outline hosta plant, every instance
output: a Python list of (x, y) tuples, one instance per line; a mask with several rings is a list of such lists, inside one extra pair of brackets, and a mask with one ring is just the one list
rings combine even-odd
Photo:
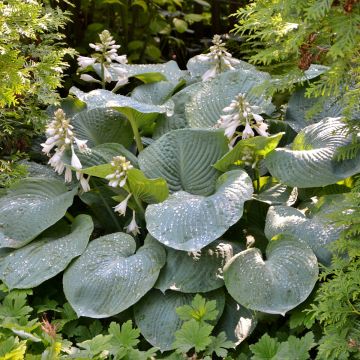
[[(331, 194), (348, 191), (349, 178), (360, 170), (360, 157), (341, 161), (335, 158), (336, 150), (352, 141), (351, 136), (344, 131), (342, 119), (330, 112), (308, 124), (299, 120), (296, 128), (288, 118), (280, 119), (270, 99), (258, 94), (254, 89), (272, 77), (231, 56), (216, 37), (210, 54), (190, 59), (188, 70), (180, 70), (174, 62), (157, 65), (128, 65), (109, 33), (102, 33), (99, 43), (90, 45), (96, 50), (92, 57), (78, 59), (83, 78), (102, 87), (88, 92), (75, 88), (48, 124), (45, 141), (41, 145), (49, 165), (28, 163), (29, 176), (0, 195), (0, 278), (11, 290), (32, 288), (55, 276), (61, 277), (64, 295), (79, 317), (108, 318), (132, 311), (136, 323), (145, 339), (163, 352), (176, 348), (175, 336), (185, 332), (182, 318), (174, 309), (190, 303), (197, 292), (207, 300), (216, 300), (217, 314), (210, 321), (219, 335), (223, 330), (228, 339), (238, 345), (251, 334), (261, 313), (284, 315), (307, 299), (316, 284), (320, 263), (330, 263), (332, 254), (327, 245), (336, 240), (337, 233), (327, 215), (334, 206), (347, 206), (347, 196)], [(133, 88), (130, 94), (121, 94), (124, 83)], [(292, 114), (298, 113), (292, 103)]]

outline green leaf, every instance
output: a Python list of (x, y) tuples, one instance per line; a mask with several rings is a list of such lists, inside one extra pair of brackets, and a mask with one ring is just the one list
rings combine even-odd
[(0, 318), (2, 321), (2, 323), (17, 322), (17, 320), (28, 319), (33, 309), (27, 305), (27, 296), (28, 294), (24, 291), (19, 291), (15, 290), (6, 295), (4, 299), (0, 305)]
[(69, 192), (63, 182), (52, 179), (28, 178), (17, 183), (9, 189), (5, 195), (0, 198), (0, 247), (19, 248), (30, 242), (43, 231), (55, 223), (63, 217), (68, 208), (72, 204), (76, 189)]
[(230, 105), (231, 101), (240, 93), (244, 93), (247, 101), (253, 106), (259, 106), (262, 113), (270, 114), (274, 111), (274, 107), (271, 102), (262, 95), (254, 95), (251, 91), (254, 87), (263, 83), (270, 76), (266, 73), (239, 69), (237, 70), (224, 72), (213, 79), (203, 83), (201, 88), (185, 106), (185, 114), (190, 127), (195, 128), (212, 128), (217, 122), (223, 114), (223, 109)]
[(199, 322), (193, 319), (190, 320), (185, 322), (179, 330), (175, 334), (176, 339), (174, 345), (178, 352), (187, 353), (190, 349), (194, 348), (196, 352), (204, 351), (208, 345), (213, 341), (210, 335), (213, 329), (212, 325), (205, 323)]
[(61, 233), (56, 225), (45, 232), (37, 239), (29, 244), (8, 254), (2, 261), (0, 276), (1, 280), (10, 288), (32, 288), (53, 277), (65, 269), (72, 259), (82, 254), (86, 247), (93, 229), (93, 223), (91, 217), (87, 215), (79, 215), (75, 219), (69, 232), (65, 234)]
[(188, 29), (188, 25), (186, 21), (183, 20), (178, 18), (174, 18), (173, 21), (173, 23), (177, 32), (182, 33), (183, 33)]
[(177, 308), (176, 312), (181, 320), (189, 320), (193, 319), (197, 321), (215, 320), (217, 318), (218, 312), (216, 309), (216, 301), (208, 301), (200, 295), (196, 294), (193, 300), (190, 305), (184, 305)]
[[(212, 195), (208, 196), (194, 195), (184, 191), (179, 191), (169, 196), (169, 198), (162, 203), (148, 206), (146, 210), (145, 217), (149, 233), (159, 241), (169, 247), (180, 250), (187, 251), (198, 251), (217, 239), (222, 235), (234, 224), (241, 218), (245, 201), (250, 199), (253, 191), (251, 181), (247, 173), (241, 170), (235, 170), (224, 174), (218, 179), (216, 192)], [(189, 180), (194, 181), (194, 175)]]
[(153, 179), (148, 179), (141, 170), (135, 169), (133, 168), (128, 171), (127, 185), (130, 192), (145, 202), (149, 204), (153, 204), (158, 203), (164, 201), (168, 197), (169, 193), (168, 187), (166, 182), (167, 181), (161, 178)]
[(217, 325), (216, 330), (219, 332), (223, 331), (226, 335), (226, 337), (236, 345), (238, 345), (251, 335), (257, 324), (255, 312), (250, 310), (243, 306), (237, 303), (230, 297), (227, 297), (225, 307), (222, 316), (219, 321)]
[(89, 358), (93, 359), (95, 356), (99, 356), (100, 359), (104, 359), (107, 358), (107, 352), (110, 346), (111, 335), (98, 335), (93, 338), (77, 344), (82, 350), (75, 353), (77, 358)]
[(127, 148), (131, 145), (133, 135), (130, 123), (122, 114), (114, 110), (106, 108), (98, 108), (91, 110), (83, 111), (76, 115), (71, 119), (71, 123), (74, 127), (74, 132), (76, 137), (82, 140), (88, 140), (87, 145), (91, 148), (97, 145), (108, 143), (119, 143), (123, 145)]
[(227, 340), (226, 335), (224, 332), (220, 332), (216, 337), (211, 337), (211, 342), (206, 349), (205, 354), (206, 355), (210, 355), (210, 356), (215, 352), (217, 356), (224, 359), (227, 355), (228, 351), (225, 349), (234, 348), (235, 344), (230, 341)]
[(341, 146), (345, 146), (351, 142), (352, 135), (347, 134), (344, 130), (344, 123), (338, 118), (326, 118), (316, 124), (310, 125), (303, 129), (296, 137), (291, 149), (287, 148), (277, 148), (265, 158), (265, 164), (271, 174), (281, 182), (292, 187), (305, 188), (323, 186), (335, 183), (353, 175), (360, 171), (360, 155), (353, 159), (342, 161), (336, 161), (334, 157), (337, 151)]
[(271, 338), (268, 334), (264, 334), (255, 345), (250, 345), (250, 348), (254, 354), (251, 359), (254, 360), (273, 360), (277, 359), (276, 357), (280, 344), (276, 339)]
[[(337, 117), (342, 115), (342, 109), (339, 103), (336, 99), (328, 99), (324, 101), (322, 98), (311, 98), (305, 97), (306, 88), (304, 87), (296, 91), (290, 98), (286, 109), (285, 120), (296, 132), (300, 132), (304, 128), (309, 125), (316, 123), (327, 117)], [(319, 111), (308, 118), (307, 114), (313, 107), (317, 107)]]
[(227, 139), (221, 130), (180, 129), (169, 132), (161, 137), (139, 154), (139, 166), (146, 176), (150, 178), (162, 177), (167, 181), (170, 192), (183, 190), (196, 195), (207, 195), (214, 192), (216, 180), (220, 173), (210, 166), (215, 162), (227, 151)]
[(109, 330), (109, 334), (113, 336), (110, 342), (112, 348), (112, 352), (116, 352), (116, 350), (120, 350), (121, 347), (130, 348), (135, 348), (140, 341), (139, 339), (140, 333), (140, 329), (133, 329), (132, 322), (133, 321), (129, 320), (122, 324), (120, 329), (120, 325), (114, 322), (110, 323)]
[(19, 339), (14, 337), (10, 337), (4, 340), (0, 340), (0, 359), (3, 360), (20, 360), (24, 359), (25, 353), (27, 348), (26, 343), (26, 341), (19, 341)]
[(213, 165), (215, 168), (223, 172), (228, 171), (234, 164), (242, 166), (247, 165), (248, 162), (252, 164), (258, 162), (270, 152), (276, 148), (280, 141), (284, 133), (280, 133), (275, 135), (267, 137), (262, 136), (258, 136), (247, 139), (240, 140), (232, 149)]
[(136, 242), (130, 235), (123, 233), (114, 233), (99, 238), (91, 242), (83, 255), (76, 260), (66, 271), (63, 278), (64, 293), (67, 299), (78, 315), (96, 318), (108, 317), (119, 313), (134, 304), (150, 290), (156, 282), (161, 268), (164, 264), (166, 259), (164, 250), (161, 245), (149, 239), (136, 251)]
[(318, 266), (316, 257), (312, 251), (307, 245), (297, 241), (289, 235), (284, 235), (274, 239), (269, 243), (266, 253), (267, 261), (263, 260), (261, 252), (255, 248), (248, 249), (234, 256), (226, 265), (224, 269), (224, 277), (225, 285), (231, 296), (240, 304), (251, 309), (273, 314), (284, 314), (304, 301), (310, 294), (317, 280), (318, 272)]
[(224, 282), (222, 278), (222, 270), (227, 261), (240, 250), (240, 247), (230, 242), (219, 240), (212, 244), (195, 253), (191, 253), (183, 251), (175, 250), (171, 248), (166, 248), (167, 256), (167, 262), (161, 271), (155, 287), (164, 292), (168, 289), (189, 293), (205, 292), (217, 289), (223, 286)]
[[(328, 214), (335, 211), (342, 206), (346, 206), (347, 200), (343, 195), (331, 195), (320, 198), (320, 204), (324, 201), (324, 205), (320, 206), (314, 213), (310, 211), (306, 216), (300, 211), (294, 208), (285, 206), (278, 206), (270, 207), (266, 218), (265, 233), (269, 239), (280, 233), (288, 234), (294, 236), (296, 240), (307, 244), (314, 252), (320, 262), (326, 265), (330, 265), (332, 254), (327, 247), (329, 244), (338, 239), (341, 232), (344, 228), (334, 225)], [(326, 203), (327, 200), (331, 203)]]
[(144, 103), (156, 105), (161, 105), (167, 102), (171, 97), (177, 86), (177, 83), (172, 82), (168, 81), (161, 81), (159, 82), (146, 84), (138, 86), (134, 89), (131, 95), (131, 98), (141, 103)]
[[(178, 316), (176, 312), (176, 308), (185, 304), (190, 305), (194, 297), (194, 294), (183, 294), (179, 292), (175, 292), (168, 290), (164, 295), (158, 290), (153, 289), (134, 306), (135, 321), (145, 339), (154, 346), (158, 347), (161, 351), (165, 351), (174, 349), (173, 344), (175, 340), (175, 332), (180, 329), (183, 322)], [(216, 304), (218, 313), (218, 318), (214, 321), (210, 322), (215, 325), (223, 310), (225, 302), (224, 295), (222, 291), (217, 290), (212, 292), (201, 294), (208, 300), (216, 300)]]

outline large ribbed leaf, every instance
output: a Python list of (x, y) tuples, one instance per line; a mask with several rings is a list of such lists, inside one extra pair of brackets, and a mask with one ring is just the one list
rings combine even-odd
[[(342, 109), (339, 103), (336, 99), (330, 99), (330, 98), (325, 101), (321, 98), (309, 98), (305, 97), (306, 88), (302, 88), (298, 90), (290, 97), (286, 111), (285, 119), (288, 124), (297, 132), (301, 131), (305, 127), (312, 124), (320, 121), (326, 117), (334, 117), (341, 116)], [(311, 117), (307, 118), (308, 113), (312, 108), (316, 109), (316, 106), (321, 106), (318, 112), (315, 112)]]
[(338, 118), (326, 118), (316, 124), (310, 125), (303, 129), (296, 137), (291, 148), (279, 148), (270, 153), (265, 159), (265, 163), (271, 174), (281, 182), (290, 186), (302, 188), (323, 186), (335, 183), (339, 181), (355, 174), (360, 171), (360, 155), (353, 159), (344, 161), (337, 161), (333, 158), (339, 148), (351, 142), (351, 135), (346, 135), (342, 121)]
[(248, 309), (241, 305), (237, 303), (229, 296), (226, 300), (225, 307), (222, 316), (219, 321), (216, 327), (216, 331), (220, 332), (224, 331), (226, 335), (227, 339), (233, 342), (237, 345), (246, 339), (252, 332), (255, 328), (257, 324), (256, 316), (254, 311)]
[(193, 95), (201, 89), (203, 83), (195, 83), (185, 88), (177, 93), (171, 98), (175, 105), (174, 108), (174, 113), (171, 115), (162, 114), (160, 118), (157, 121), (153, 137), (158, 138), (162, 135), (172, 130), (174, 130), (188, 127), (188, 123), (185, 114), (185, 106), (190, 100)]
[[(153, 289), (142, 299), (134, 306), (135, 321), (145, 339), (154, 346), (158, 347), (161, 351), (165, 351), (174, 349), (173, 344), (175, 340), (175, 332), (180, 329), (183, 322), (178, 316), (176, 312), (176, 308), (185, 305), (190, 305), (193, 299), (195, 294), (185, 294), (178, 292), (167, 291), (164, 295), (158, 290)], [(219, 312), (216, 323), (223, 311), (225, 303), (225, 297), (222, 291), (217, 290), (213, 292), (202, 294), (207, 300), (216, 300), (216, 305)]]
[(224, 284), (222, 272), (223, 268), (227, 261), (235, 255), (241, 248), (233, 243), (219, 240), (198, 252), (194, 253), (176, 250), (170, 248), (166, 248), (167, 254), (167, 260), (166, 264), (161, 271), (155, 287), (164, 292), (169, 289), (186, 293), (195, 293), (212, 291), (223, 286)]
[(341, 205), (345, 203), (345, 198), (341, 195), (334, 195), (332, 196), (325, 196), (323, 199), (331, 198), (333, 200), (330, 205), (326, 204), (313, 214), (311, 212), (306, 216), (300, 211), (294, 208), (286, 206), (276, 206), (270, 207), (266, 218), (265, 233), (268, 238), (271, 238), (279, 233), (283, 233), (293, 235), (296, 240), (306, 243), (314, 252), (320, 262), (326, 265), (330, 265), (332, 255), (327, 246), (329, 244), (339, 238), (339, 234), (343, 229), (333, 224), (331, 219), (327, 216), (329, 212), (335, 212)]
[(6, 194), (0, 198), (0, 247), (20, 248), (31, 241), (43, 231), (55, 223), (63, 217), (67, 209), (71, 206), (77, 190), (69, 191), (63, 182), (54, 179), (38, 178), (28, 178), (21, 181), (8, 190)]
[(79, 215), (74, 221), (70, 229), (63, 224), (55, 225), (43, 233), (39, 238), (19, 249), (15, 250), (2, 259), (0, 278), (9, 288), (32, 288), (53, 277), (65, 269), (72, 259), (80, 255), (84, 252), (93, 229), (93, 223), (91, 217), (87, 215)]
[(164, 265), (166, 258), (165, 252), (161, 245), (149, 239), (136, 251), (136, 242), (130, 235), (120, 232), (101, 237), (91, 242), (85, 252), (67, 270), (64, 275), (63, 282), (65, 295), (71, 305), (79, 316), (85, 316), (95, 318), (103, 318), (117, 314), (134, 304), (152, 288), (158, 277), (160, 269)]
[(274, 107), (271, 103), (271, 101), (260, 95), (255, 95), (250, 91), (256, 86), (262, 84), (265, 80), (269, 79), (269, 74), (261, 72), (245, 70), (227, 71), (226, 72), (209, 81), (204, 82), (201, 88), (192, 98), (185, 108), (186, 117), (190, 127), (197, 128), (212, 128), (223, 114), (223, 109), (231, 103), (239, 93), (245, 94), (246, 100), (253, 106), (260, 106), (261, 112), (270, 114), (274, 111)]
[(120, 112), (106, 108), (98, 108), (96, 109), (88, 110), (80, 112), (71, 119), (71, 123), (74, 127), (75, 134), (79, 139), (88, 140), (87, 144), (90, 148), (105, 143), (119, 143), (127, 147), (131, 146), (133, 133), (129, 121)]
[(265, 261), (259, 249), (253, 248), (244, 251), (234, 256), (226, 265), (224, 269), (224, 278), (226, 287), (232, 297), (240, 304), (250, 309), (256, 310), (268, 313), (284, 315), (288, 311), (294, 308), (305, 300), (311, 292), (317, 280), (318, 272), (318, 266), (316, 256), (306, 244), (297, 241), (289, 235), (285, 235), (275, 240), (271, 240), (267, 248)]
[(70, 92), (76, 96), (82, 101), (86, 103), (89, 110), (99, 108), (113, 108), (124, 112), (124, 109), (131, 109), (136, 111), (140, 113), (150, 114), (157, 113), (172, 113), (174, 105), (171, 99), (162, 105), (157, 105), (141, 102), (138, 101), (130, 97), (125, 96), (116, 94), (110, 91), (101, 89), (91, 91), (87, 93), (80, 90), (75, 87), (70, 88)]
[(198, 195), (207, 195), (214, 192), (216, 180), (220, 173), (211, 166), (228, 150), (227, 144), (227, 140), (222, 131), (191, 129), (182, 129), (172, 131), (164, 135), (139, 154), (139, 166), (149, 178), (163, 177), (169, 185), (170, 192), (184, 190), (190, 193)]
[(162, 203), (148, 206), (145, 215), (148, 230), (152, 236), (162, 243), (172, 248), (185, 251), (198, 251), (218, 238), (222, 235), (234, 224), (241, 218), (245, 201), (250, 199), (253, 191), (252, 183), (250, 178), (247, 173), (241, 170), (235, 170), (224, 174), (218, 179), (216, 192), (212, 195), (208, 196), (195, 195), (184, 191), (178, 191), (169, 196), (167, 200)]
[(163, 104), (169, 99), (176, 88), (178, 84), (173, 82), (167, 81), (161, 81), (156, 83), (144, 84), (136, 87), (131, 94), (131, 98), (139, 102), (144, 103), (159, 105)]

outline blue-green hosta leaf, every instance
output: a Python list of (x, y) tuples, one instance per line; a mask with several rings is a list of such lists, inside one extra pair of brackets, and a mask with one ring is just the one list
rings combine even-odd
[[(326, 117), (334, 117), (341, 116), (342, 112), (342, 109), (339, 103), (336, 99), (329, 99), (324, 102), (320, 99), (314, 98), (306, 98), (305, 95), (306, 88), (305, 87), (298, 90), (291, 96), (287, 107), (285, 116), (285, 120), (297, 133), (307, 126), (320, 121)], [(317, 104), (321, 105), (321, 109), (308, 119), (307, 118), (307, 112)]]
[(223, 268), (227, 261), (234, 256), (236, 252), (240, 251), (240, 247), (232, 243), (219, 240), (198, 252), (193, 253), (166, 248), (167, 254), (167, 263), (161, 271), (155, 287), (164, 292), (169, 289), (186, 293), (195, 293), (212, 291), (223, 286), (224, 284), (222, 273)]
[(259, 161), (270, 152), (276, 148), (280, 141), (284, 133), (280, 133), (275, 135), (266, 137), (267, 136), (258, 136), (246, 139), (241, 140), (226, 154), (214, 164), (215, 168), (223, 172), (228, 171), (235, 163), (242, 166), (251, 164)]
[(85, 251), (67, 270), (64, 275), (63, 282), (65, 295), (71, 305), (79, 316), (85, 316), (95, 318), (102, 318), (111, 316), (121, 312), (135, 303), (151, 289), (157, 280), (160, 270), (166, 260), (165, 251), (160, 244), (149, 239), (136, 251), (136, 242), (130, 235), (118, 232), (101, 237), (91, 242)]
[(28, 178), (21, 181), (10, 188), (4, 196), (0, 197), (0, 247), (18, 248), (23, 246), (36, 238), (39, 234), (62, 218), (67, 210), (71, 205), (77, 190), (69, 191), (63, 182), (54, 179), (34, 178)]
[(167, 81), (161, 81), (156, 83), (144, 84), (136, 87), (131, 94), (131, 98), (141, 103), (145, 103), (149, 104), (160, 105), (165, 103), (171, 98), (172, 94), (176, 88), (177, 84), (173, 82)]
[(93, 229), (93, 223), (91, 217), (87, 215), (80, 215), (75, 218), (70, 230), (61, 225), (62, 229), (55, 225), (43, 233), (39, 238), (19, 249), (15, 250), (2, 259), (0, 278), (9, 288), (32, 288), (53, 277), (65, 269), (72, 259), (82, 254), (86, 247)]
[(326, 118), (316, 124), (310, 125), (303, 129), (296, 137), (291, 148), (277, 148), (265, 158), (265, 164), (271, 174), (281, 182), (292, 187), (306, 188), (323, 186), (335, 183), (353, 175), (360, 171), (360, 155), (353, 159), (342, 161), (335, 161), (334, 156), (339, 148), (351, 142), (351, 135), (346, 135), (343, 124), (340, 118)]
[(71, 123), (74, 127), (74, 133), (79, 139), (88, 140), (87, 145), (91, 148), (97, 145), (108, 143), (119, 143), (127, 147), (131, 146), (133, 133), (129, 121), (120, 112), (107, 108), (99, 108), (95, 109), (80, 112), (71, 119)]
[[(167, 291), (164, 295), (160, 290), (153, 289), (142, 299), (134, 307), (135, 321), (145, 339), (154, 346), (158, 347), (161, 351), (165, 351), (174, 349), (173, 344), (175, 340), (175, 332), (180, 329), (183, 322), (176, 313), (176, 308), (185, 305), (190, 305), (194, 297), (194, 294), (184, 294), (179, 292)], [(216, 300), (216, 305), (218, 312), (218, 316), (214, 323), (216, 323), (220, 317), (223, 311), (225, 303), (225, 297), (222, 291), (219, 290), (202, 294), (207, 300)]]
[(233, 341), (237, 345), (246, 339), (252, 332), (255, 328), (257, 324), (257, 320), (254, 311), (248, 309), (241, 305), (237, 303), (230, 297), (227, 297), (225, 307), (222, 316), (219, 321), (215, 330), (219, 333), (224, 331), (228, 340)]
[(49, 165), (45, 165), (37, 163), (33, 161), (21, 160), (23, 161), (19, 161), (19, 164), (23, 165), (26, 167), (26, 171), (27, 171), (26, 177), (34, 178), (38, 178), (53, 179), (63, 182), (64, 178), (63, 175), (60, 175), (55, 172), (53, 168)]
[(250, 309), (273, 314), (284, 314), (304, 301), (310, 294), (317, 280), (318, 274), (318, 265), (316, 257), (312, 250), (305, 244), (297, 241), (289, 235), (284, 235), (276, 239), (274, 239), (268, 244), (265, 261), (259, 249), (253, 248), (244, 251), (234, 256), (226, 265), (224, 269), (224, 275), (225, 285), (230, 295), (240, 304)]
[(131, 109), (136, 111), (140, 113), (151, 114), (168, 113), (172, 113), (174, 105), (172, 101), (170, 100), (165, 103), (161, 105), (157, 105), (141, 102), (138, 101), (130, 97), (125, 96), (116, 94), (110, 91), (101, 89), (94, 90), (87, 93), (80, 90), (75, 87), (70, 88), (70, 92), (76, 96), (81, 100), (86, 103), (89, 110), (99, 108), (113, 108), (124, 112), (124, 109)]
[(247, 101), (252, 105), (259, 106), (262, 113), (271, 114), (275, 109), (270, 100), (260, 95), (254, 95), (251, 91), (254, 87), (261, 84), (270, 77), (268, 74), (263, 72), (244, 70), (235, 70), (226, 72), (209, 81), (204, 82), (201, 88), (185, 106), (185, 114), (190, 127), (195, 128), (210, 128), (214, 126), (223, 114), (223, 109), (231, 103), (239, 93), (244, 93)]
[(220, 173), (211, 166), (228, 151), (228, 141), (221, 130), (182, 129), (178, 129), (170, 132), (164, 135), (139, 154), (139, 166), (149, 178), (153, 178), (162, 177), (167, 181), (170, 192), (183, 190), (196, 195), (208, 195), (214, 192), (216, 180)]
[[(118, 68), (123, 69), (127, 71), (129, 77), (136, 77), (145, 82), (150, 82), (155, 81), (166, 80), (170, 81), (177, 82), (184, 77), (184, 73), (180, 69), (175, 61), (170, 61), (163, 64), (123, 64), (121, 65), (113, 64), (109, 69), (110, 74), (112, 75), (113, 81), (117, 81), (118, 75), (114, 72), (113, 68)], [(160, 76), (154, 77), (155, 74)], [(145, 76), (149, 73), (149, 77)], [(98, 71), (100, 69), (95, 69)]]
[(335, 195), (333, 196), (326, 196), (321, 199), (332, 198), (335, 200), (330, 206), (326, 204), (313, 214), (305, 215), (300, 211), (294, 208), (286, 206), (276, 206), (270, 207), (266, 219), (265, 230), (265, 234), (269, 239), (278, 234), (283, 233), (293, 235), (298, 241), (306, 243), (314, 252), (320, 262), (326, 265), (330, 265), (332, 254), (326, 246), (339, 238), (339, 235), (343, 228), (334, 225), (331, 219), (327, 216), (331, 211), (335, 212), (346, 200), (342, 195)]
[(202, 83), (196, 83), (186, 87), (177, 93), (171, 98), (175, 105), (174, 108), (174, 113), (171, 115), (162, 114), (158, 119), (155, 127), (153, 136), (155, 139), (168, 132), (174, 130), (188, 127), (188, 123), (185, 114), (185, 105), (190, 101), (192, 96), (201, 89)]
[(162, 203), (148, 206), (145, 215), (147, 226), (149, 233), (162, 243), (172, 248), (185, 251), (198, 251), (220, 237), (234, 224), (241, 218), (245, 201), (250, 199), (253, 191), (252, 183), (250, 177), (242, 170), (236, 170), (223, 174), (218, 180), (217, 185), (217, 189), (213, 195), (207, 196), (196, 195), (183, 191), (174, 192), (167, 200)]
[[(200, 78), (204, 73), (210, 69), (214, 65), (210, 62), (201, 60), (201, 59), (203, 55), (197, 55), (191, 58), (190, 58), (188, 62), (187, 63), (187, 69), (189, 70), (191, 77), (196, 78)], [(256, 71), (256, 67), (255, 66), (243, 61), (239, 60), (241, 62), (234, 67), (237, 69), (241, 69), (245, 70)], [(230, 71), (232, 70), (227, 70)]]

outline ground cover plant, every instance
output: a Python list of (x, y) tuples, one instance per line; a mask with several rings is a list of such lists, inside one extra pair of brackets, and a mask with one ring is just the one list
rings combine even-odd
[(38, 143), (37, 161), (24, 162), (28, 175), (0, 193), (0, 278), (2, 282), (0, 314), (0, 358), (83, 359), (217, 359), (338, 359), (359, 358), (358, 237), (359, 232), (358, 199), (360, 156), (357, 151), (345, 151), (357, 144), (358, 134), (349, 130), (349, 123), (356, 127), (356, 115), (349, 120), (348, 105), (339, 100), (318, 114), (311, 113), (314, 103), (303, 95), (327, 75), (331, 67), (313, 64), (289, 82), (296, 90), (279, 104), (258, 90), (269, 84), (279, 84), (279, 74), (270, 74), (232, 56), (220, 35), (215, 35), (209, 51), (190, 59), (184, 71), (173, 60), (162, 64), (131, 64), (109, 31), (104, 30), (90, 47), (92, 54), (77, 57), (79, 78), (93, 85), (93, 91), (72, 86), (69, 96), (57, 106), (49, 108), (49, 119), (44, 136)]

